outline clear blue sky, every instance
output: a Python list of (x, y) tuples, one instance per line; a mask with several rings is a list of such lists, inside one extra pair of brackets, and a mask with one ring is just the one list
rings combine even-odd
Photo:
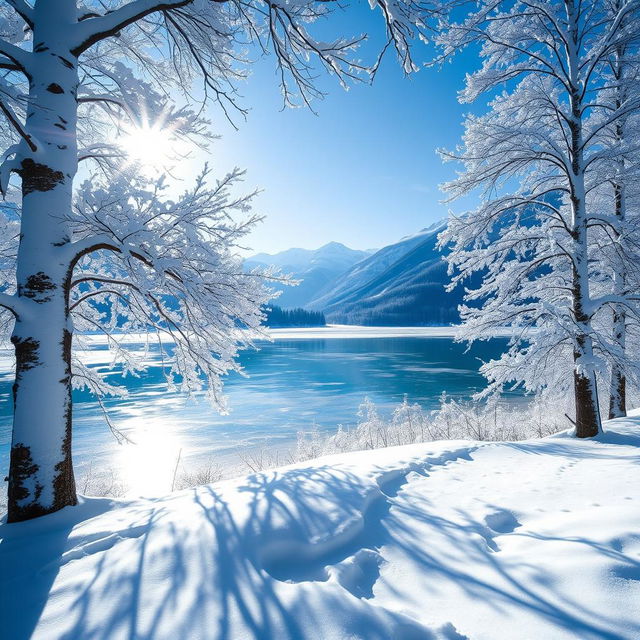
[[(469, 53), (441, 69), (424, 69), (406, 78), (390, 51), (373, 85), (358, 83), (345, 92), (334, 78), (323, 76), (319, 84), (329, 95), (313, 104), (317, 115), (304, 108), (282, 110), (282, 101), (273, 57), (264, 59), (254, 66), (251, 78), (240, 86), (242, 105), (251, 108), (246, 120), (237, 117), (238, 132), (227, 124), (220, 110), (210, 109), (214, 130), (223, 136), (212, 146), (210, 161), (218, 172), (236, 165), (247, 169), (247, 188), (257, 187), (263, 190), (255, 202), (255, 210), (267, 217), (247, 241), (253, 251), (275, 252), (292, 247), (315, 248), (334, 240), (359, 249), (380, 247), (421, 229), (448, 213), (437, 185), (454, 176), (454, 164), (443, 165), (435, 150), (439, 147), (453, 148), (460, 140), (462, 116), (470, 106), (457, 104), (457, 91), (462, 88), (465, 72), (477, 66), (477, 58)], [(336, 31), (351, 35), (367, 31), (373, 36), (360, 53), (367, 60), (381, 40), (383, 24), (379, 16), (363, 4), (336, 18)], [(416, 60), (426, 59), (429, 52), (418, 44)]]

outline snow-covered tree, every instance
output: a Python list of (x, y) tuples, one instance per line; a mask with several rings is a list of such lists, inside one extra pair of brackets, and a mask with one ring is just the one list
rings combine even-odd
[[(180, 385), (191, 390), (207, 378), (211, 394), (218, 395), (219, 375), (234, 365), (232, 356), (258, 326), (265, 293), (258, 279), (242, 273), (233, 255), (233, 246), (255, 219), (250, 216), (237, 224), (229, 217), (234, 209), (244, 211), (248, 200), (231, 195), (237, 171), (209, 187), (204, 175), (180, 197), (169, 199), (162, 186), (130, 171), (117, 175), (125, 154), (117, 140), (120, 133), (162, 127), (165, 136), (201, 143), (207, 129), (196, 110), (174, 108), (171, 100), (181, 96), (187, 104), (212, 99), (232, 118), (234, 110), (243, 110), (235, 95), (235, 81), (245, 76), (252, 56), (261, 49), (274, 51), (286, 102), (309, 102), (318, 92), (314, 84), (315, 68), (321, 66), (345, 82), (361, 73), (375, 72), (378, 60), (368, 68), (353, 56), (362, 36), (321, 39), (313, 34), (313, 24), (330, 12), (333, 3), (313, 0), (4, 0), (0, 4), (0, 133), (6, 146), (0, 171), (0, 185), (5, 193), (20, 179), (19, 214), (9, 210), (2, 221), (3, 243), (0, 305), (10, 317), (16, 357), (15, 409), (9, 478), (9, 521), (35, 517), (77, 502), (71, 455), (71, 377), (99, 392), (101, 382), (84, 369), (72, 372), (73, 328), (106, 330), (118, 355), (130, 367), (125, 351), (119, 348), (113, 332), (151, 328), (170, 333), (176, 345), (169, 381), (178, 373)], [(375, 0), (370, 7), (380, 12), (391, 44), (408, 72), (415, 68), (408, 48), (412, 39), (424, 35), (425, 4), (419, 0)], [(89, 179), (74, 191), (79, 162), (87, 162)]]
[(475, 42), (481, 45), (482, 68), (468, 75), (460, 100), (471, 103), (484, 93), (492, 96), (487, 114), (467, 117), (463, 147), (444, 156), (464, 163), (464, 171), (446, 187), (454, 198), (478, 191), (483, 199), (476, 210), (451, 220), (440, 241), (453, 249), (449, 259), (456, 284), (479, 272), (483, 283), (466, 295), (470, 305), (463, 308), (464, 326), (460, 337), (471, 340), (489, 338), (498, 326), (512, 326), (515, 334), (505, 356), (482, 367), (490, 382), (489, 392), (501, 390), (506, 384), (522, 384), (530, 391), (574, 388), (576, 434), (580, 437), (594, 436), (601, 429), (595, 375), (606, 368), (603, 355), (612, 352), (610, 325), (598, 329), (597, 315), (616, 302), (637, 316), (639, 311), (634, 293), (627, 290), (616, 295), (597, 295), (593, 287), (594, 276), (602, 271), (602, 254), (593, 250), (593, 229), (613, 222), (613, 197), (603, 211), (594, 193), (612, 178), (611, 170), (629, 150), (606, 142), (606, 132), (640, 108), (638, 92), (629, 92), (618, 107), (610, 109), (606, 68), (615, 52), (635, 50), (640, 34), (640, 2), (629, 0), (583, 3), (576, 0), (516, 0), (512, 2), (482, 1), (464, 21), (447, 25), (441, 43), (446, 57)]
[[(638, 208), (640, 165), (636, 159), (639, 151), (640, 111), (626, 112), (625, 105), (637, 103), (640, 90), (640, 56), (638, 43), (620, 42), (611, 52), (603, 74), (608, 85), (599, 102), (610, 113), (622, 113), (615, 119), (609, 118), (602, 137), (602, 145), (612, 150), (611, 157), (610, 178), (595, 192), (594, 205), (610, 215), (600, 220), (594, 229), (600, 232), (596, 242), (597, 251), (606, 258), (603, 262), (604, 292), (619, 298), (607, 311), (611, 314), (612, 350), (607, 356), (610, 363), (609, 388), (609, 419), (626, 415), (627, 376), (633, 375), (638, 358), (637, 345), (633, 337), (636, 332), (636, 313), (628, 313), (626, 298), (640, 291), (637, 250), (640, 226), (640, 212)], [(622, 0), (614, 0), (607, 5), (612, 18), (620, 9)]]

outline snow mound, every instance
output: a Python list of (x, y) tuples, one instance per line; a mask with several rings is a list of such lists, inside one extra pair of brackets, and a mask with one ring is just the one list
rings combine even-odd
[(594, 441), (578, 441), (565, 436), (517, 443), (442, 442), (339, 455), (149, 500), (124, 501), (84, 498), (79, 505), (35, 521), (0, 526), (0, 615), (5, 639), (246, 639), (391, 640), (638, 639), (640, 631), (640, 418), (611, 422), (607, 433)]

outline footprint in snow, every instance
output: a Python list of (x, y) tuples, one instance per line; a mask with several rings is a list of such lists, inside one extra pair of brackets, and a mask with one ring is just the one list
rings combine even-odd
[(486, 516), (485, 521), (487, 527), (497, 534), (507, 534), (512, 532), (521, 525), (512, 512), (504, 509), (497, 509), (496, 511)]
[(384, 561), (383, 557), (375, 550), (365, 548), (360, 550), (355, 554), (332, 566), (325, 567), (327, 571), (332, 578), (353, 595), (359, 598), (369, 599), (373, 597), (373, 587), (380, 576), (380, 567)]

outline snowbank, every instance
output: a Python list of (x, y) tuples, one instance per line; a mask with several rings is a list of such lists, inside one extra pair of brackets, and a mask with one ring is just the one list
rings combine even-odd
[(596, 441), (577, 441), (567, 437), (512, 443), (441, 442), (338, 455), (150, 500), (122, 501), (86, 498), (80, 505), (38, 520), (0, 527), (0, 616), (3, 639), (209, 639), (428, 640), (613, 639), (640, 638), (640, 455), (640, 419), (610, 422), (609, 432)]
[[(391, 326), (385, 327), (353, 325), (329, 324), (323, 327), (269, 329), (269, 335), (275, 340), (310, 339), (340, 339), (367, 338), (446, 337), (450, 338), (456, 336), (458, 332), (458, 326)], [(496, 329), (495, 337), (510, 337), (513, 332), (510, 328)]]

